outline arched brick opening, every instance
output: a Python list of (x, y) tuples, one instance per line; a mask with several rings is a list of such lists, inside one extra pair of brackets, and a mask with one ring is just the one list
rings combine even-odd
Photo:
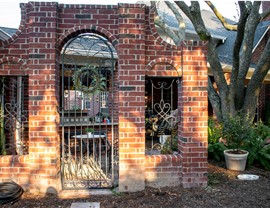
[(26, 69), (27, 71), (27, 65), (25, 61), (17, 57), (7, 56), (6, 56), (0, 59), (0, 66), (3, 65), (8, 65), (8, 63), (11, 63), (18, 64), (19, 67), (11, 68), (12, 69), (7, 69), (3, 68), (2, 71), (0, 68), (0, 75), (25, 75), (27, 74)]
[(62, 48), (69, 39), (76, 37), (80, 34), (85, 33), (94, 33), (100, 35), (104, 37), (110, 42), (111, 42), (114, 47), (116, 47), (118, 43), (118, 41), (113, 34), (112, 34), (104, 28), (94, 25), (83, 25), (85, 26), (80, 26), (69, 29), (63, 34), (59, 37), (57, 43), (58, 49), (60, 52)]
[[(150, 61), (146, 66), (146, 75), (149, 76), (155, 76), (174, 77), (181, 77), (182, 75), (182, 66), (176, 63), (171, 59), (169, 58), (162, 57)], [(155, 68), (156, 65), (160, 65), (158, 64), (165, 66), (165, 67), (161, 68), (162, 69)], [(172, 67), (172, 69), (168, 70), (167, 68), (166, 70), (166, 64)]]

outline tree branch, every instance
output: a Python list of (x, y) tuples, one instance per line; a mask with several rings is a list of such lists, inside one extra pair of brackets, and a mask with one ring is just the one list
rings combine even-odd
[(202, 18), (199, 4), (196, 0), (191, 2), (191, 6), (189, 8), (187, 5), (184, 1), (176, 1), (177, 6), (186, 14), (193, 24), (195, 29), (196, 29), (197, 34), (200, 36), (201, 40), (205, 40), (206, 38), (209, 42), (208, 47), (208, 61), (211, 67), (213, 75), (217, 84), (219, 89), (221, 88), (222, 89), (227, 90), (227, 85), (223, 72), (216, 50), (216, 46), (209, 32), (206, 28), (204, 22)]
[(225, 102), (221, 102), (221, 111), (224, 115), (229, 113), (228, 91), (229, 88), (225, 79), (222, 67), (216, 50), (216, 44), (208, 30), (206, 28), (203, 20), (201, 15), (200, 6), (198, 2), (196, 1), (191, 1), (191, 5), (189, 8), (187, 5), (184, 1), (176, 1), (177, 6), (183, 11), (193, 24), (195, 29), (201, 40), (208, 40), (208, 52), (207, 57), (216, 83), (219, 90), (219, 97)]
[(262, 20), (269, 16), (270, 14), (270, 10), (268, 10), (264, 12), (259, 16), (261, 16), (261, 20)]
[(223, 119), (222, 116), (221, 107), (221, 103), (220, 98), (218, 94), (214, 88), (212, 83), (209, 77), (208, 78), (208, 93), (209, 99), (219, 122), (222, 123)]
[(252, 117), (255, 112), (257, 101), (263, 81), (270, 69), (270, 39), (268, 39), (267, 43), (258, 62), (257, 66), (247, 87), (246, 94), (243, 106), (243, 109), (245, 109), (246, 113), (250, 113)]
[(152, 10), (153, 9), (155, 10), (155, 14), (154, 23), (160, 27), (174, 42), (177, 46), (178, 44), (178, 42), (179, 44), (181, 40), (180, 39), (171, 28), (167, 25), (163, 19), (163, 18), (160, 17), (157, 11), (156, 3), (155, 1), (151, 1)]
[(237, 92), (236, 97), (239, 99), (238, 108), (242, 108), (243, 99), (244, 97), (245, 83), (246, 75), (249, 69), (251, 61), (252, 56), (253, 44), (255, 33), (258, 23), (259, 25), (260, 17), (259, 12), (260, 6), (260, 2), (256, 1), (253, 4), (252, 8), (248, 17), (247, 21), (245, 25), (245, 29), (243, 41), (241, 48), (239, 62), (239, 72), (237, 80), (237, 88), (236, 86)]
[(211, 1), (205, 1), (208, 6), (209, 6), (216, 16), (220, 21), (224, 27), (224, 28), (228, 30), (235, 31), (237, 30), (237, 25), (233, 25), (228, 23), (226, 20), (217, 9), (212, 3)]
[(203, 20), (202, 19), (200, 10), (200, 6), (198, 2), (194, 1), (191, 2), (191, 6), (189, 8), (187, 5), (184, 1), (175, 1), (175, 2), (177, 5), (186, 15), (191, 21), (193, 24), (197, 34), (198, 34), (201, 40), (210, 40), (211, 36), (211, 35), (207, 29), (206, 28)]
[(230, 98), (230, 106), (231, 112), (235, 112), (239, 107), (242, 102), (243, 95), (236, 96), (238, 90), (237, 89), (237, 79), (239, 71), (240, 51), (243, 40), (245, 29), (245, 27), (249, 12), (246, 8), (245, 4), (243, 1), (239, 1), (241, 2), (238, 2), (240, 10), (240, 17), (239, 19), (237, 32), (236, 39), (234, 43), (233, 52), (233, 56), (232, 71), (230, 79), (230, 94), (229, 92)]
[[(168, 1), (165, 1), (166, 5), (168, 6), (175, 16), (178, 22), (178, 29), (177, 34), (181, 42), (181, 40), (185, 40), (185, 29), (186, 27), (185, 22), (181, 14), (177, 8), (172, 3)], [(181, 43), (176, 44), (178, 45)]]

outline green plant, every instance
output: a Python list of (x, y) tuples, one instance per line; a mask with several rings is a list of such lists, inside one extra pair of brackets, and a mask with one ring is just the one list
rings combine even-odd
[(176, 134), (175, 136), (171, 136), (173, 137), (171, 141), (171, 139), (166, 140), (166, 141), (162, 147), (161, 152), (163, 154), (171, 154), (175, 151), (178, 151), (178, 137)]
[(250, 139), (254, 136), (252, 123), (249, 121), (249, 117), (248, 116), (244, 116), (239, 113), (240, 114), (238, 114), (234, 116), (229, 116), (228, 120), (224, 125), (222, 132), (222, 137), (225, 141), (226, 146), (231, 149), (232, 149), (234, 153), (241, 153), (241, 152), (240, 148), (243, 146), (245, 141)]
[(223, 143), (219, 142), (213, 144), (209, 144), (208, 147), (208, 159), (212, 159), (216, 161), (220, 161), (224, 160), (224, 155), (223, 151), (227, 149), (227, 148)]
[(90, 127), (86, 127), (88, 128), (85, 128), (85, 132), (88, 132), (86, 133), (90, 132), (94, 132), (94, 129)]
[(260, 137), (264, 140), (267, 140), (265, 139), (270, 138), (270, 127), (266, 125), (262, 122), (261, 121), (259, 122), (255, 125), (254, 131), (255, 129), (254, 133)]
[(214, 144), (218, 142), (219, 142), (219, 140), (222, 136), (222, 126), (215, 121), (214, 118), (210, 117), (208, 120), (208, 143), (210, 144)]
[(262, 148), (261, 149), (258, 153), (257, 160), (261, 166), (262, 165), (266, 170), (270, 170), (270, 144), (269, 144), (267, 145), (266, 145)]
[(218, 141), (222, 138), (222, 125), (219, 124), (214, 118), (210, 117), (208, 120), (208, 159), (213, 159), (211, 160), (219, 161), (224, 160), (224, 155), (223, 151), (228, 148), (222, 143)]
[(248, 166), (257, 164), (261, 166), (265, 169), (270, 170), (270, 147), (269, 143), (267, 146), (266, 142), (270, 137), (270, 128), (262, 123), (263, 122), (260, 122), (253, 126), (253, 135), (251, 135), (249, 140), (247, 140), (243, 146), (243, 149), (247, 150), (249, 152), (248, 159)]

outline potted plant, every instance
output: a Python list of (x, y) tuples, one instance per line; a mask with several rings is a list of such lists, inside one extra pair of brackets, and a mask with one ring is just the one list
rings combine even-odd
[(245, 170), (247, 158), (249, 153), (241, 148), (246, 140), (247, 140), (253, 135), (252, 133), (252, 129), (253, 131), (252, 125), (248, 118), (248, 117), (243, 116), (243, 117), (238, 114), (238, 115), (229, 118), (229, 119), (224, 125), (222, 133), (223, 140), (225, 141), (225, 145), (229, 148), (228, 149), (224, 151), (225, 160), (227, 169), (232, 170), (241, 171)]
[(85, 128), (85, 132), (86, 132), (88, 137), (91, 137), (94, 131), (94, 129), (90, 127), (86, 127), (88, 128)]

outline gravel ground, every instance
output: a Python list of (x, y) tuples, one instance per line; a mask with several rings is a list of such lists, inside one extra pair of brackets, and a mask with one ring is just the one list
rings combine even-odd
[(270, 207), (270, 171), (266, 171), (258, 168), (252, 167), (241, 173), (242, 174), (255, 174), (261, 177), (257, 180), (249, 181), (236, 179), (239, 172), (234, 171), (230, 171), (224, 168), (224, 164), (213, 164), (209, 163), (209, 185), (205, 188), (199, 188), (185, 189), (180, 186), (176, 187), (169, 187), (157, 189), (151, 188), (147, 188), (143, 191), (132, 193), (120, 193), (109, 195), (94, 195), (82, 198), (79, 197), (66, 199), (57, 197), (57, 195), (49, 194), (45, 196), (41, 194), (32, 194), (25, 192), (19, 201), (12, 204), (6, 204), (1, 206), (4, 208), (41, 208), (45, 207), (50, 208), (70, 207), (73, 202), (100, 202), (100, 207), (113, 208), (161, 208), (174, 208), (182, 207), (186, 208), (190, 207), (195, 208), (211, 208), (215, 207), (242, 208), (258, 208)]

